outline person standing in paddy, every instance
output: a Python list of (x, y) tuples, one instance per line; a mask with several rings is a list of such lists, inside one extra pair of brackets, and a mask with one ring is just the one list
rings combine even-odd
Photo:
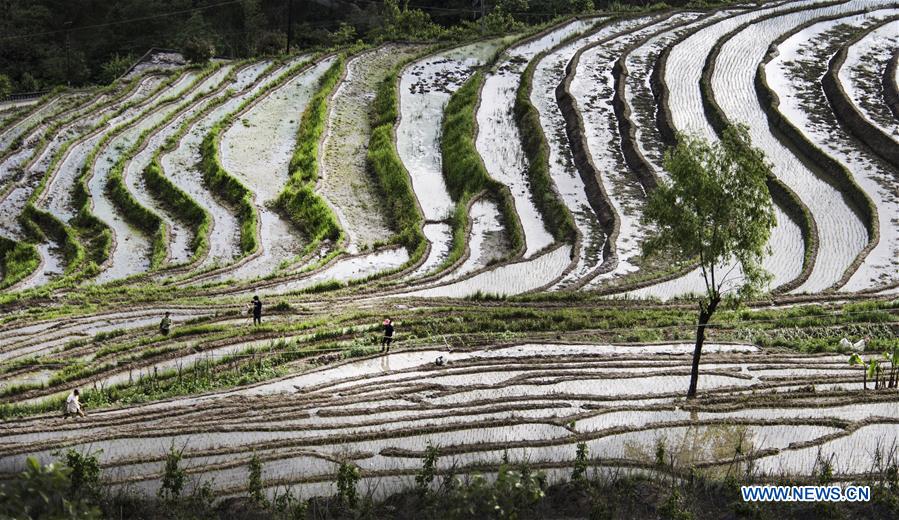
[(77, 415), (81, 417), (85, 417), (79, 398), (80, 394), (79, 389), (76, 388), (66, 399), (64, 419), (68, 419), (69, 415)]
[(388, 352), (393, 339), (394, 330), (394, 326), (391, 318), (387, 317), (383, 322), (384, 330), (384, 335), (381, 342), (381, 352)]
[(160, 323), (160, 332), (164, 335), (168, 335), (171, 327), (171, 323), (170, 312), (166, 312), (163, 318)]
[(253, 322), (254, 326), (261, 325), (262, 308), (262, 304), (258, 296), (254, 295), (252, 302), (252, 308)]

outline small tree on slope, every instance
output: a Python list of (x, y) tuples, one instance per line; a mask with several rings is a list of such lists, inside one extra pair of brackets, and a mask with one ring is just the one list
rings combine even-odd
[(705, 292), (699, 299), (699, 315), (688, 398), (695, 398), (699, 364), (707, 325), (725, 295), (747, 297), (767, 286), (771, 276), (762, 268), (762, 260), (768, 249), (766, 245), (772, 228), (776, 222), (770, 195), (765, 181), (771, 172), (762, 152), (752, 147), (746, 127), (731, 127), (724, 131), (721, 141), (714, 144), (693, 136), (679, 135), (677, 146), (665, 152), (664, 165), (670, 179), (665, 181), (650, 195), (643, 223), (656, 227), (657, 232), (643, 244), (644, 255), (670, 255), (684, 259), (698, 259), (705, 284)]

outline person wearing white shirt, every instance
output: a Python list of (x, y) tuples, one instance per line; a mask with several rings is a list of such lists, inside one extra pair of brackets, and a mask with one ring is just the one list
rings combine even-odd
[(65, 418), (67, 419), (70, 415), (77, 415), (81, 417), (85, 417), (79, 398), (80, 393), (76, 387), (66, 400)]

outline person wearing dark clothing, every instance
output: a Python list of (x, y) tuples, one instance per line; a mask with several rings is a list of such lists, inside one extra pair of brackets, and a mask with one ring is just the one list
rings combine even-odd
[(160, 331), (163, 335), (168, 335), (170, 331), (171, 324), (170, 313), (166, 312), (164, 316), (159, 325)]
[(394, 326), (392, 321), (389, 317), (383, 321), (384, 331), (384, 335), (382, 339), (381, 346), (381, 351), (388, 352), (393, 339), (394, 330)]
[(256, 325), (261, 325), (262, 304), (258, 296), (253, 296), (252, 306), (253, 324)]

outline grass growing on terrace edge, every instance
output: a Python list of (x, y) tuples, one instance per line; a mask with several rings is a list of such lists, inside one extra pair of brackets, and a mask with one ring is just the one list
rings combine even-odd
[[(250, 254), (258, 250), (258, 213), (255, 206), (253, 193), (237, 179), (229, 174), (221, 164), (219, 155), (220, 139), (238, 117), (264, 96), (281, 86), (309, 67), (315, 60), (305, 60), (292, 66), (241, 103), (238, 107), (213, 126), (201, 145), (201, 168), (204, 173), (204, 180), (224, 198), (238, 208), (238, 219), (241, 224), (241, 248), (244, 254)], [(259, 76), (265, 77), (277, 68), (283, 60), (278, 60)]]
[[(154, 212), (140, 204), (132, 195), (125, 184), (123, 174), (126, 163), (144, 147), (148, 138), (166, 125), (190, 106), (203, 98), (204, 94), (198, 94), (184, 103), (180, 104), (165, 117), (150, 128), (143, 131), (130, 148), (120, 156), (115, 165), (110, 169), (106, 188), (111, 200), (131, 225), (146, 232), (152, 239), (152, 249), (150, 266), (151, 270), (158, 269), (165, 261), (168, 255), (169, 230), (165, 221)], [(208, 64), (182, 93), (170, 96), (158, 103), (156, 108), (176, 103), (187, 93), (198, 87), (213, 73), (221, 67)], [(168, 84), (173, 84), (180, 76), (171, 80)], [(154, 153), (154, 158), (148, 167), (156, 163)]]
[(240, 224), (240, 247), (243, 254), (249, 254), (255, 251), (259, 246), (257, 236), (258, 216), (254, 201), (253, 193), (241, 182), (226, 171), (221, 164), (218, 149), (221, 128), (221, 124), (217, 124), (210, 131), (203, 140), (200, 147), (201, 153), (200, 168), (203, 174), (204, 182), (229, 204), (237, 209), (237, 218)]
[(37, 268), (40, 263), (40, 257), (36, 247), (32, 244), (25, 242), (19, 242), (0, 237), (0, 274), (2, 274), (2, 279), (0, 279), (0, 289), (11, 286), (25, 278)]
[(523, 247), (524, 240), (511, 195), (504, 185), (490, 178), (475, 145), (476, 131), (476, 111), (479, 101), (479, 94), (485, 79), (484, 73), (479, 71), (466, 81), (450, 98), (444, 111), (441, 146), (443, 172), (448, 190), (456, 205), (451, 221), (453, 237), (448, 257), (441, 268), (452, 264), (462, 256), (465, 247), (468, 218), (468, 205), (473, 197), (486, 190), (499, 206), (513, 250), (517, 251)]
[[(85, 264), (86, 252), (74, 229), (64, 223), (49, 212), (39, 209), (35, 204), (44, 191), (52, 175), (66, 155), (70, 147), (82, 138), (75, 138), (66, 142), (55, 151), (39, 183), (28, 198), (18, 219), (21, 225), (32, 241), (46, 241), (51, 239), (60, 245), (66, 265), (62, 278), (48, 285), (52, 287), (70, 284), (80, 274), (90, 276), (98, 271), (96, 263)], [(120, 91), (106, 105), (111, 106), (134, 92), (140, 84), (139, 77), (126, 82)], [(111, 118), (123, 112), (131, 104), (126, 104), (113, 114), (103, 118), (84, 135), (89, 134), (105, 125)], [(54, 132), (68, 122), (74, 121), (78, 116), (76, 115), (64, 122), (52, 125), (48, 130)], [(44, 287), (36, 291), (45, 293), (51, 287)], [(100, 90), (104, 92), (111, 90), (113, 86)], [(38, 267), (36, 263), (28, 274)]]
[(345, 70), (345, 57), (340, 53), (333, 64), (320, 78), (318, 88), (310, 100), (303, 114), (297, 133), (295, 150), (289, 165), (290, 178), (277, 199), (277, 205), (300, 230), (313, 242), (328, 240), (338, 242), (343, 236), (337, 217), (325, 201), (315, 193), (315, 187), (319, 174), (319, 147), (327, 122), (329, 99)]
[(410, 58), (397, 65), (379, 84), (371, 116), (372, 131), (366, 159), (369, 167), (373, 172), (382, 196), (386, 203), (386, 211), (391, 219), (398, 234), (398, 241), (409, 250), (412, 262), (424, 253), (427, 243), (422, 231), (424, 219), (414, 192), (408, 172), (399, 157), (395, 145), (395, 126), (399, 118), (398, 77), (406, 64), (415, 58)]
[[(109, 260), (114, 238), (110, 227), (93, 214), (92, 203), (92, 197), (88, 184), (100, 153), (117, 135), (150, 112), (158, 105), (154, 102), (142, 110), (140, 114), (120, 124), (105, 134), (89, 153), (72, 188), (72, 204), (77, 210), (77, 215), (71, 221), (83, 243), (87, 243), (88, 260), (98, 265), (104, 264)], [(122, 106), (116, 113), (104, 120), (103, 125), (114, 117), (124, 114), (128, 110), (136, 107), (140, 107), (154, 99), (158, 94), (168, 87), (175, 78), (171, 78), (161, 83), (152, 91), (139, 101), (132, 101)]]
[(578, 232), (569, 209), (560, 198), (549, 170), (549, 149), (538, 111), (531, 102), (530, 98), (536, 66), (545, 54), (545, 52), (530, 61), (522, 75), (516, 95), (514, 107), (515, 120), (519, 130), (522, 147), (525, 152), (528, 163), (527, 172), (531, 193), (536, 204), (556, 240), (573, 242), (577, 236)]
[[(85, 400), (93, 406), (186, 395), (199, 389), (208, 390), (265, 380), (284, 365), (304, 357), (336, 352), (351, 353), (376, 344), (382, 309), (348, 309), (339, 314), (324, 313), (295, 319), (290, 312), (260, 327), (236, 326), (200, 321), (177, 326), (170, 336), (123, 333), (100, 333), (91, 340), (98, 348), (93, 363), (79, 363), (84, 351), (74, 351), (59, 362), (71, 360), (53, 384), (65, 384), (50, 391), (62, 391), (78, 384), (78, 378), (127, 370), (129, 366), (146, 371), (149, 364), (171, 358), (175, 352), (170, 343), (176, 339), (189, 337), (192, 343), (178, 347), (184, 355), (233, 343), (267, 340), (266, 344), (197, 368), (202, 373), (196, 376), (190, 367), (178, 379), (173, 371), (160, 372), (153, 384), (139, 388), (106, 388), (99, 401)], [(462, 301), (452, 304), (406, 310), (400, 317), (402, 349), (438, 345), (468, 346), (525, 341), (585, 341), (599, 344), (631, 342), (691, 342), (696, 327), (693, 307), (639, 307), (626, 302), (597, 302), (597, 306), (568, 306), (524, 307), (509, 303), (486, 306), (480, 303)], [(899, 325), (899, 300), (767, 309), (723, 309), (711, 325), (710, 341), (731, 341), (810, 352), (844, 352), (839, 345), (840, 338), (869, 336), (868, 350), (876, 353), (899, 345), (894, 329)], [(46, 403), (47, 409), (14, 404), (0, 410), (0, 414), (22, 415), (55, 409)], [(0, 372), (4, 371), (22, 361), (0, 364)], [(25, 387), (9, 391), (11, 395), (32, 389)], [(265, 366), (258, 364), (259, 358), (267, 359)]]

